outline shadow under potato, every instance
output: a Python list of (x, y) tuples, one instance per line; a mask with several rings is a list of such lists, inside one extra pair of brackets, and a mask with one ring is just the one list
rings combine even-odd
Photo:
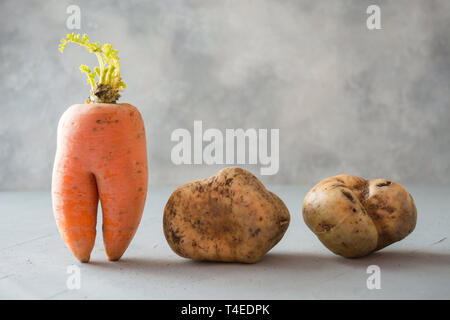
[(395, 251), (381, 251), (373, 253), (364, 257), (351, 259), (341, 257), (336, 255), (330, 254), (288, 253), (275, 253), (269, 254), (259, 263), (263, 265), (272, 265), (283, 268), (283, 266), (287, 268), (294, 265), (299, 270), (319, 267), (323, 269), (335, 267), (337, 265), (341, 265), (356, 267), (367, 267), (373, 264), (379, 265), (382, 268), (410, 268), (419, 269), (423, 267), (427, 267), (434, 266), (438, 267), (443, 266), (450, 266), (450, 253), (446, 254), (440, 253), (421, 251), (410, 251), (399, 250)]
[(342, 268), (345, 266), (349, 267), (366, 268), (370, 265), (377, 265), (384, 269), (388, 269), (392, 270), (399, 269), (419, 269), (433, 267), (450, 266), (450, 253), (446, 254), (440, 253), (421, 251), (412, 251), (398, 250), (396, 251), (384, 251), (376, 252), (365, 257), (354, 259), (349, 259), (331, 254), (299, 253), (269, 253), (258, 262), (253, 264), (235, 263), (228, 263), (208, 261), (197, 261), (180, 258), (176, 260), (172, 259), (144, 258), (124, 258), (117, 262), (93, 261), (86, 266), (111, 270), (132, 271), (161, 274), (166, 273), (170, 274), (174, 272), (183, 270), (184, 274), (191, 272), (196, 273), (207, 270), (210, 272), (215, 270), (220, 272), (220, 274), (228, 273), (245, 272), (249, 270), (262, 271), (266, 269), (279, 269), (287, 271), (304, 272), (325, 272), (334, 270), (338, 267)]

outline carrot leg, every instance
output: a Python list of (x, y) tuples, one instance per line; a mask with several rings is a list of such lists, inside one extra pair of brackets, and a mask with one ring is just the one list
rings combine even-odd
[[(113, 261), (119, 260), (127, 248), (134, 236), (140, 223), (145, 202), (147, 190), (147, 171), (146, 158), (142, 158), (141, 162), (137, 162), (129, 160), (128, 163), (117, 165), (123, 169), (113, 173), (107, 174), (97, 174), (97, 179), (98, 187), (103, 214), (103, 240), (106, 253), (108, 260)], [(111, 167), (117, 166), (112, 163)], [(132, 159), (137, 159), (133, 156)]]
[(77, 259), (82, 262), (88, 262), (95, 243), (98, 200), (98, 192), (95, 178), (93, 174), (84, 170), (72, 162), (59, 160), (55, 164), (52, 186), (52, 193), (54, 214), (57, 225), (64, 241)]

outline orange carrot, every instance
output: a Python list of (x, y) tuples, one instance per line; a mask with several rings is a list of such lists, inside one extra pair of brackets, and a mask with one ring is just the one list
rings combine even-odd
[[(114, 261), (120, 259), (130, 243), (139, 225), (146, 199), (148, 174), (145, 130), (142, 118), (138, 110), (130, 104), (102, 103), (74, 104), (61, 117), (58, 127), (56, 156), (53, 170), (52, 189), (52, 196), (55, 220), (64, 241), (76, 257), (83, 262), (88, 262), (95, 243), (98, 200), (100, 199), (103, 213), (103, 241), (108, 259)], [(103, 96), (97, 94), (99, 89), (106, 84), (99, 81), (91, 90), (91, 98), (101, 101)], [(114, 89), (110, 82), (108, 90)]]

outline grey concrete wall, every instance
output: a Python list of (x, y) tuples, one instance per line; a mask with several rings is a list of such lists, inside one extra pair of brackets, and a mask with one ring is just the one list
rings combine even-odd
[[(66, 9), (69, 4), (78, 4), (82, 9), (81, 33), (88, 33), (91, 39), (111, 43), (119, 50), (123, 77), (128, 86), (121, 101), (132, 103), (140, 109), (146, 123), (150, 163), (150, 185), (172, 185), (213, 174), (220, 166), (175, 166), (170, 159), (171, 148), (170, 133), (177, 128), (192, 129), (194, 120), (203, 120), (204, 128), (280, 128), (280, 169), (278, 175), (262, 177), (264, 183), (281, 184), (313, 183), (327, 176), (345, 172), (368, 177), (386, 177), (409, 183), (450, 183), (450, 1), (356, 1), (98, 1), (25, 1), (7, 0), (0, 3), (0, 97), (0, 189), (45, 188), (50, 187), (57, 121), (64, 110), (72, 104), (84, 102), (89, 89), (77, 67), (82, 63), (96, 65), (96, 59), (81, 48), (70, 46), (62, 56), (57, 49), (58, 40), (66, 34)], [(382, 30), (370, 31), (366, 28), (366, 7), (374, 2), (382, 8)], [(259, 176), (259, 166), (245, 166)]]

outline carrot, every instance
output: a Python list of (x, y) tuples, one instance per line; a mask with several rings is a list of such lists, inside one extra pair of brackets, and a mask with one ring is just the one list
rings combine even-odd
[[(57, 145), (52, 181), (52, 199), (55, 219), (63, 240), (78, 260), (88, 262), (95, 243), (98, 201), (100, 200), (103, 214), (103, 240), (107, 257), (111, 261), (119, 260), (128, 247), (138, 228), (146, 200), (148, 175), (145, 130), (143, 121), (139, 112), (134, 106), (124, 103), (115, 103), (121, 91), (125, 86), (120, 77), (117, 54), (110, 45), (104, 46), (89, 43), (86, 36), (81, 38), (72, 34), (62, 41), (62, 50), (67, 42), (79, 43), (98, 55), (101, 69), (98, 73), (93, 74), (83, 65), (81, 69), (86, 71), (91, 88), (91, 95), (89, 103), (72, 105), (63, 114), (58, 124)], [(96, 74), (100, 80), (95, 82)]]

